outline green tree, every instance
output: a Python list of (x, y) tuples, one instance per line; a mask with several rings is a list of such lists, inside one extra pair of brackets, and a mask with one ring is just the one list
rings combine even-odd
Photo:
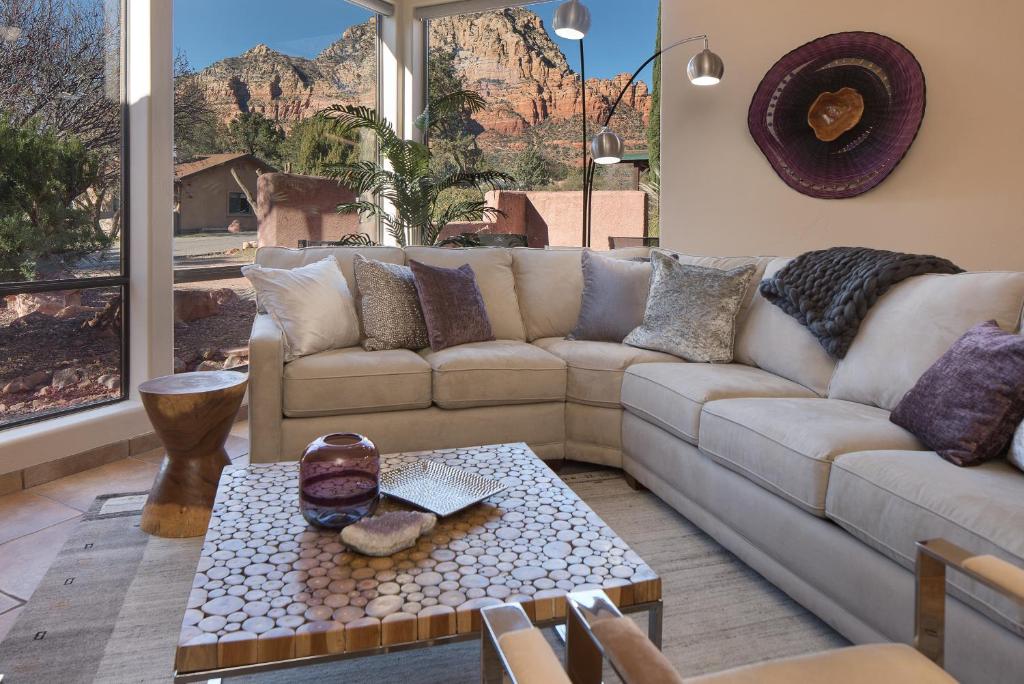
[(259, 112), (243, 112), (231, 121), (228, 126), (227, 132), (229, 148), (234, 151), (251, 154), (271, 164), (279, 164), (281, 159), (281, 148), (285, 138), (284, 130), (275, 122)]
[(281, 149), (285, 169), (292, 173), (311, 175), (324, 175), (333, 166), (353, 163), (359, 159), (358, 146), (348, 139), (339, 137), (334, 133), (332, 122), (320, 117), (311, 117), (293, 125)]
[(550, 163), (542, 155), (539, 147), (535, 141), (531, 141), (526, 147), (515, 155), (511, 163), (512, 174), (516, 180), (514, 188), (518, 190), (534, 190), (541, 189), (551, 184), (553, 175)]
[[(480, 171), (483, 155), (476, 141), (476, 136), (483, 128), (472, 118), (473, 110), (467, 106), (442, 112), (432, 112), (429, 104), (419, 124), (426, 134), (427, 142), (431, 149), (431, 161), (438, 173), (451, 172), (460, 168)], [(442, 95), (466, 91), (466, 81), (457, 70), (453, 54), (431, 49), (428, 67), (428, 96), (431, 101), (438, 101)]]
[(18, 126), (5, 117), (0, 117), (0, 280), (12, 281), (35, 279), (41, 267), (66, 265), (80, 257), (109, 247), (113, 240), (112, 234), (105, 233), (93, 219), (88, 194), (101, 175), (101, 162), (98, 154), (89, 151), (77, 137), (68, 135), (61, 136), (30, 119)]
[[(480, 220), (485, 217), (500, 215), (500, 210), (487, 206), (482, 191), (514, 183), (512, 176), (497, 171), (474, 171), (463, 168), (439, 172), (431, 163), (431, 150), (424, 143), (402, 139), (390, 123), (371, 108), (335, 105), (318, 114), (330, 123), (334, 134), (340, 138), (352, 138), (363, 130), (375, 134), (385, 165), (372, 161), (359, 161), (331, 166), (327, 173), (362, 197), (373, 197), (339, 205), (338, 212), (357, 213), (365, 218), (377, 217), (398, 244), (404, 246), (411, 243), (434, 244), (444, 227), (451, 222)], [(479, 112), (486, 104), (478, 94), (466, 90), (434, 97), (417, 123), (429, 134), (435, 131), (448, 116), (461, 111)], [(473, 196), (453, 201), (446, 199), (446, 192), (453, 189), (474, 189)]]
[[(661, 122), (661, 96), (662, 60), (660, 56), (653, 63), (651, 98), (651, 110), (647, 132), (647, 143), (651, 167), (660, 170), (660, 144)], [(662, 28), (662, 12), (661, 1), (659, 3), (655, 52), (660, 51), (662, 44), (661, 32)]]

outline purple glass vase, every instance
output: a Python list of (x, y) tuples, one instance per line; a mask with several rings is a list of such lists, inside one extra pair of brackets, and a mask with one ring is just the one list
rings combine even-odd
[(379, 453), (372, 441), (362, 435), (341, 433), (322, 436), (309, 444), (301, 458), (299, 472), (299, 496), (300, 510), (307, 521), (317, 526), (335, 529), (342, 528), (373, 512), (379, 499), (380, 467)]

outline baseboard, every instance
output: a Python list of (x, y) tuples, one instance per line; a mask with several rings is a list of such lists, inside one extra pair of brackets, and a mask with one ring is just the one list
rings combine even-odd
[[(148, 432), (55, 460), (42, 463), (11, 472), (0, 474), (0, 496), (37, 486), (61, 478), (144, 453), (160, 447), (161, 442), (154, 432)], [(236, 417), (236, 422), (248, 420), (248, 406), (243, 404)]]

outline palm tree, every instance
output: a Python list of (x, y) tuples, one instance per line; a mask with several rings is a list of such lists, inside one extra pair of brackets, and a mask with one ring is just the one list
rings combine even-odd
[[(453, 170), (438, 171), (431, 168), (431, 154), (427, 144), (400, 138), (390, 122), (368, 107), (334, 105), (317, 114), (330, 122), (333, 135), (350, 138), (364, 130), (375, 133), (384, 164), (373, 161), (331, 164), (326, 173), (348, 187), (360, 197), (372, 197), (338, 205), (340, 213), (357, 213), (364, 218), (378, 218), (401, 247), (413, 241), (433, 245), (446, 225), (453, 222), (481, 220), (501, 215), (501, 211), (486, 204), (482, 190), (500, 188), (515, 182), (511, 176), (497, 171), (473, 171), (458, 163)], [(476, 113), (487, 105), (481, 96), (471, 91), (461, 90), (433, 99), (415, 124), (429, 137), (454, 113)], [(480, 193), (478, 198), (445, 200), (444, 193), (453, 189), (474, 189)]]

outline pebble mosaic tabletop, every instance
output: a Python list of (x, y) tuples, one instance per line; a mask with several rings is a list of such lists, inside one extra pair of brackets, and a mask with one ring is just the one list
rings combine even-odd
[[(256, 464), (223, 473), (184, 618), (176, 657), (177, 672), (184, 673), (396, 647), (461, 635), (479, 634), (479, 608), (517, 601), (537, 624), (565, 617), (564, 595), (571, 591), (602, 588), (621, 608), (661, 600), (661, 579), (523, 443), (382, 456), (385, 471), (425, 457), (502, 481), (508, 488), (480, 504), (443, 519), (413, 547), (386, 558), (372, 558), (348, 552), (336, 532), (310, 527), (299, 512), (297, 498), (297, 463)], [(384, 501), (377, 511), (408, 508), (397, 501)]]

